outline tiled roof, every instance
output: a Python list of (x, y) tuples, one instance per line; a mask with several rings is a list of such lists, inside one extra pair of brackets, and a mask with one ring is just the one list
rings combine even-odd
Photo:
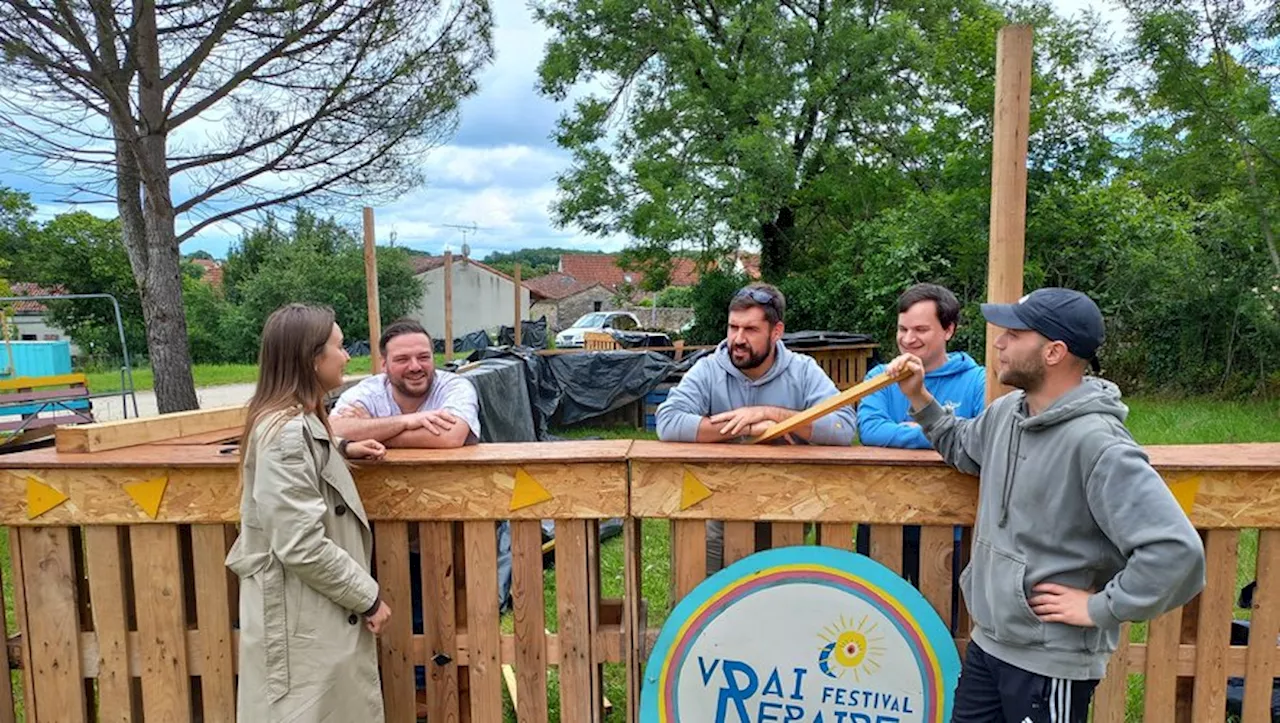
[[(626, 271), (617, 265), (617, 254), (563, 254), (560, 258), (560, 271), (582, 282), (598, 283), (611, 289), (627, 282), (627, 276), (631, 276), (630, 285), (637, 288), (643, 284), (644, 274), (638, 271)], [(693, 259), (679, 257), (673, 260), (670, 278), (670, 286), (694, 286), (698, 281), (698, 272)]]
[(569, 275), (559, 272), (552, 273), (529, 280), (523, 283), (532, 293), (543, 298), (557, 300), (566, 298), (596, 285), (596, 282), (588, 281), (580, 281)]
[[(428, 271), (442, 267), (444, 263), (444, 256), (427, 256), (413, 255), (410, 259), (411, 266), (415, 275), (419, 275)], [(515, 282), (512, 277), (488, 265), (474, 259), (466, 259), (467, 262), (509, 281)], [(464, 261), (463, 257), (454, 254), (453, 262), (456, 266)], [(527, 283), (522, 280), (522, 286), (528, 287)]]
[(223, 280), (223, 272), (222, 268), (216, 261), (205, 259), (195, 259), (191, 262), (201, 267), (204, 270), (202, 278), (215, 288), (221, 287)]
[[(58, 287), (48, 289), (31, 282), (14, 282), (10, 284), (13, 296), (38, 296), (65, 293), (65, 289)], [(44, 304), (38, 301), (20, 301), (13, 303), (14, 312), (21, 314), (44, 314), (47, 310)]]

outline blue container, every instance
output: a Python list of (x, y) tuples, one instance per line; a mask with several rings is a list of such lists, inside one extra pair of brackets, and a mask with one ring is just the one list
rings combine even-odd
[(666, 400), (670, 389), (670, 385), (664, 385), (664, 386), (654, 390), (645, 395), (644, 399), (645, 419), (646, 429), (649, 431), (656, 431), (656, 407)]
[[(55, 341), (15, 341), (5, 345), (0, 345), (0, 379), (28, 376), (34, 377), (67, 374), (73, 372), (69, 340), (57, 340)], [(6, 348), (12, 352), (12, 369), (9, 368), (11, 363)]]

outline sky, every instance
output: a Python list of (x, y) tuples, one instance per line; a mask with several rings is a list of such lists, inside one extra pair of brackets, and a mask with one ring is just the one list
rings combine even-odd
[[(601, 238), (571, 227), (558, 229), (551, 220), (550, 207), (557, 194), (554, 176), (570, 166), (570, 155), (557, 146), (551, 136), (562, 106), (536, 93), (536, 69), (550, 33), (534, 21), (525, 0), (493, 0), (495, 60), (481, 73), (478, 93), (463, 101), (458, 131), (450, 142), (433, 150), (423, 162), (425, 184), (389, 204), (375, 208), (375, 228), (379, 245), (388, 243), (437, 254), (448, 248), (457, 253), (466, 242), (474, 259), (492, 252), (546, 246), (588, 250), (619, 251), (627, 241), (621, 236)], [(62, 192), (37, 172), (21, 172), (11, 159), (0, 153), (0, 183), (31, 194), (43, 219), (73, 208), (59, 201)], [(182, 245), (184, 254), (202, 250), (222, 259), (244, 229), (240, 223), (226, 222), (209, 227)], [(1061, 13), (1072, 16), (1087, 8), (1095, 9), (1118, 33), (1121, 17), (1114, 4), (1085, 0), (1051, 0)], [(334, 215), (356, 227), (359, 223), (359, 209), (324, 209), (319, 212)], [(111, 205), (85, 205), (84, 209), (98, 215), (115, 216)], [(240, 222), (251, 226), (255, 219), (249, 218)]]

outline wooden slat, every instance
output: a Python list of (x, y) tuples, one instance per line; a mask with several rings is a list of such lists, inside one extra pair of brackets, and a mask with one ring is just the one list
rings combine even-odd
[[(15, 723), (16, 719), (14, 704), (15, 700), (13, 693), (12, 677), (6, 673), (12, 668), (14, 664), (20, 661), (22, 656), (20, 651), (16, 660), (11, 659), (7, 637), (7, 621), (0, 616), (0, 631), (6, 632), (6, 643), (3, 650), (0, 654), (0, 659), (4, 664), (4, 671), (0, 673), (0, 723)], [(0, 574), (0, 590), (6, 590), (3, 584), (6, 579)], [(0, 324), (4, 323), (3, 316), (0, 314)], [(14, 581), (9, 580), (11, 587)], [(5, 601), (1, 598), (0, 605)], [(0, 597), (7, 598), (8, 594)], [(15, 587), (15, 597), (17, 592)]]
[(593, 678), (591, 647), (592, 632), (589, 628), (589, 611), (586, 605), (589, 593), (586, 521), (578, 520), (556, 520), (556, 577), (558, 620), (558, 635), (560, 646), (560, 706), (562, 720), (589, 723), (599, 720), (600, 711), (597, 701), (592, 700)]
[[(131, 680), (128, 641), (129, 635), (125, 593), (125, 579), (122, 558), (121, 528), (114, 526), (92, 526), (84, 528), (85, 558), (97, 652), (96, 674), (100, 720), (127, 723), (132, 720)], [(229, 710), (234, 711), (234, 698)]]
[(1197, 655), (1192, 710), (1193, 720), (1208, 721), (1221, 716), (1226, 704), (1226, 652), (1230, 638), (1230, 622), (1233, 613), (1237, 560), (1238, 530), (1211, 530), (1206, 536), (1206, 586), (1201, 595), (1201, 607), (1196, 637)]
[(188, 663), (186, 625), (183, 596), (182, 565), (177, 525), (141, 525), (130, 529), (130, 552), (133, 563), (138, 628), (143, 669), (142, 680), (143, 708), (146, 720), (184, 720), (190, 716), (190, 687)]
[(739, 560), (753, 553), (755, 549), (755, 523), (748, 521), (726, 521), (724, 525), (723, 554), (723, 565), (726, 567)]
[(139, 418), (61, 428), (57, 430), (55, 446), (58, 452), (89, 453), (144, 444), (235, 427), (243, 426), (247, 409), (245, 405), (198, 410), (167, 414), (156, 417)]
[(26, 676), (33, 679), (33, 693), (41, 720), (74, 722), (86, 720), (87, 713), (78, 643), (80, 625), (76, 585), (76, 573), (73, 566), (70, 531), (64, 528), (20, 529), (23, 578), (21, 583), (25, 593), (26, 624), (22, 632), (31, 639), (30, 662)]
[(404, 522), (375, 522), (374, 526), (375, 542), (375, 570), (382, 599), (393, 611), (379, 637), (379, 656), (384, 702), (387, 720), (412, 720), (415, 713), (414, 663), (412, 659), (412, 619), (409, 565), (408, 528)]
[(1242, 723), (1271, 723), (1272, 680), (1277, 674), (1277, 638), (1280, 634), (1280, 530), (1260, 530), (1257, 553), (1257, 585), (1253, 597), (1243, 708)]
[(1096, 689), (1094, 699), (1093, 723), (1125, 723), (1128, 673), (1129, 624), (1121, 625), (1119, 643), (1109, 662), (1106, 675)]
[(602, 608), (600, 569), (600, 532), (598, 520), (588, 520), (586, 524), (588, 592), (587, 597), (587, 628), (590, 639), (589, 652), (591, 663), (591, 673), (590, 700), (602, 719), (607, 709), (613, 706), (605, 697), (603, 687), (604, 667), (599, 661), (597, 635), (600, 628), (601, 606)]
[(471, 690), (471, 706), (472, 720), (476, 723), (502, 723), (502, 677), (500, 661), (496, 542), (494, 521), (464, 522), (464, 531), (467, 589), (467, 627), (470, 657), (468, 664)]
[(517, 647), (515, 669), (517, 695), (513, 696), (518, 720), (522, 723), (547, 723), (547, 664), (542, 556), (541, 523), (533, 520), (513, 520), (511, 524), (512, 546), (512, 609)]
[(772, 524), (772, 548), (777, 548), (803, 545), (805, 536), (805, 525), (801, 522), (784, 522)]
[(873, 525), (870, 529), (870, 556), (897, 574), (901, 575), (903, 568), (903, 536), (902, 525)]
[(675, 564), (673, 568), (675, 583), (675, 596), (668, 602), (673, 606), (707, 577), (706, 560), (706, 524), (700, 520), (676, 520), (673, 525), (674, 531), (672, 542)]
[(224, 525), (196, 525), (192, 527), (192, 540), (200, 653), (201, 698), (203, 702), (204, 720), (208, 723), (219, 721), (234, 723), (236, 703), (235, 660), (236, 651), (233, 645), (229, 572), (225, 565), (227, 550)]
[(822, 545), (850, 551), (854, 550), (854, 529), (849, 523), (822, 523), (819, 530), (819, 540)]
[(952, 527), (926, 526), (921, 529), (920, 560), (920, 590), (935, 609), (945, 625), (950, 626), (951, 622), (952, 594), (952, 559), (954, 555), (954, 532)]
[[(80, 373), (69, 373), (68, 374), (41, 376), (26, 376), (0, 379), (0, 392), (8, 392), (22, 390), (44, 388), (56, 386), (85, 386), (87, 382), (86, 374)], [(0, 402), (7, 401), (4, 396), (0, 396)]]
[[(19, 533), (19, 528), (8, 528), (10, 559), (12, 568), (14, 597), (14, 614), (18, 628), (20, 661), (24, 671), (34, 670), (33, 654), (31, 645), (32, 635), (27, 623), (26, 596), (27, 581), (24, 572), (22, 548), (22, 537)], [(34, 677), (27, 671), (22, 675), (24, 708), (27, 717), (31, 720), (38, 720), (38, 704), (34, 691)]]
[(883, 374), (872, 379), (861, 382), (783, 420), (772, 425), (761, 435), (751, 440), (752, 443), (764, 443), (778, 438), (795, 429), (809, 424), (841, 408), (852, 404), (866, 396), (895, 383), (899, 380), (908, 376), (909, 372), (904, 369), (895, 376)]
[[(624, 580), (623, 617), (626, 675), (626, 695), (627, 707), (624, 713), (627, 721), (638, 721), (643, 678), (643, 668), (646, 657), (646, 651), (643, 646), (647, 625), (645, 618), (646, 609), (642, 604), (643, 594), (643, 522), (631, 517), (624, 519), (624, 548), (623, 552)], [(726, 530), (726, 557), (728, 552)]]
[(424, 643), (427, 655), (426, 674), (428, 720), (446, 723), (459, 723), (457, 643), (455, 616), (454, 543), (453, 526), (451, 522), (427, 522), (419, 525), (422, 571), (422, 598), (424, 602)]
[(1144, 716), (1146, 720), (1173, 720), (1178, 672), (1177, 668), (1178, 650), (1182, 624), (1182, 611), (1179, 607), (1149, 622), (1146, 647)]

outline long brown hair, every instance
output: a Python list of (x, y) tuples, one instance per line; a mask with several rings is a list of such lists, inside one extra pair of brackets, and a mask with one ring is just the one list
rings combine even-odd
[(329, 423), (324, 403), (327, 391), (319, 380), (315, 366), (316, 358), (321, 354), (333, 331), (336, 316), (330, 307), (294, 303), (282, 307), (273, 312), (264, 326), (261, 340), (257, 386), (249, 403), (241, 443), (242, 460), (247, 458), (250, 439), (255, 426), (267, 415), (300, 407), (302, 412), (316, 414), (328, 429)]

